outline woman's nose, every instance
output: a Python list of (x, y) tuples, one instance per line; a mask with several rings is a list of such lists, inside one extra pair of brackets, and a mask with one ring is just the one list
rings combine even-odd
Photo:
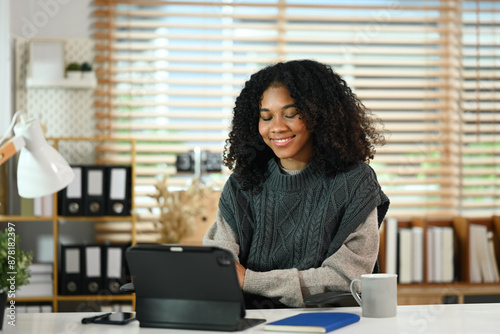
[(281, 132), (287, 130), (288, 127), (287, 126), (285, 120), (281, 117), (274, 117), (271, 122), (271, 131), (274, 132)]

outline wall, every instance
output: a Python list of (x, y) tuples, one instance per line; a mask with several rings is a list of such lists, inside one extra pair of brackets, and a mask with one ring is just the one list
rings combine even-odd
[[(5, 29), (10, 29), (7, 40), (0, 37), (0, 42), (4, 46), (6, 42), (10, 44), (10, 50), (9, 57), (12, 57), (13, 48), (15, 38), (21, 37), (28, 38), (90, 38), (92, 35), (92, 6), (93, 0), (2, 0), (0, 6), (2, 22), (0, 28), (0, 36), (5, 36)], [(0, 132), (3, 134), (7, 128), (12, 114), (15, 109), (14, 99), (12, 98), (11, 108), (0, 108)], [(11, 75), (11, 83), (10, 87), (14, 87), (13, 82), (14, 65), (12, 61), (10, 67)], [(10, 14), (5, 18), (6, 10)], [(0, 88), (4, 87), (4, 83), (0, 83)], [(6, 57), (2, 55), (2, 60)]]
[[(90, 38), (92, 34), (92, 6), (93, 0), (9, 0), (4, 3), (5, 0), (0, 0), (0, 10), (4, 14), (0, 14), (0, 38), (2, 45), (9, 44), (9, 56), (12, 60), (10, 66), (11, 78), (9, 83), (0, 82), (0, 89), (6, 85), (12, 87), (9, 91), (15, 96), (13, 91), (14, 83), (13, 77), (15, 68), (13, 52), (16, 38)], [(21, 248), (28, 250), (34, 250), (37, 261), (52, 261), (53, 253), (52, 227), (50, 223), (32, 222), (23, 222), (17, 224), (17, 229), (21, 237)], [(60, 242), (70, 243), (74, 242), (91, 241), (94, 237), (91, 223), (81, 222), (68, 222), (59, 225), (61, 237)], [(0, 127), (1, 135), (5, 132), (10, 122), (11, 116), (16, 108), (14, 98), (12, 98), (11, 108), (0, 107)], [(0, 46), (0, 56), (3, 64), (4, 55)], [(6, 9), (10, 15), (4, 20)], [(8, 34), (4, 30), (11, 28)], [(1, 37), (1, 36), (9, 36), (5, 39)], [(11, 198), (16, 195), (11, 193)]]
[(10, 3), (7, 1), (0, 1), (0, 136), (2, 136), (8, 127), (10, 122), (11, 98), (11, 80), (10, 67), (11, 61), (10, 56), (11, 54), (9, 46), (9, 13)]
[(92, 22), (92, 0), (10, 0), (10, 6), (11, 20), (10, 25), (12, 37), (39, 38), (87, 38), (91, 37)]

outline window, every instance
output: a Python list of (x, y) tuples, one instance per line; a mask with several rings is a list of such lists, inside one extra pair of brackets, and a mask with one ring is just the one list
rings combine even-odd
[[(172, 185), (184, 185), (187, 178), (175, 173), (175, 155), (196, 148), (221, 153), (229, 130), (234, 100), (248, 76), (265, 65), (282, 60), (310, 58), (327, 63), (347, 81), (364, 103), (384, 122), (387, 145), (379, 149), (372, 164), (382, 185), (391, 200), (390, 216), (399, 217), (419, 216), (444, 217), (459, 215), (487, 216), (500, 213), (500, 145), (497, 140), (498, 126), (498, 77), (500, 5), (494, 1), (386, 0), (326, 1), (268, 0), (181, 1), (138, 1), (96, 0), (96, 35), (99, 85), (97, 108), (98, 128), (105, 135), (137, 138), (137, 197), (150, 193), (157, 176), (166, 172), (173, 175), (170, 180)], [(100, 148), (106, 158), (119, 161), (127, 158), (129, 148), (124, 143)], [(145, 197), (137, 203), (139, 211), (155, 205)], [(210, 179), (215, 184), (223, 185), (228, 171)]]

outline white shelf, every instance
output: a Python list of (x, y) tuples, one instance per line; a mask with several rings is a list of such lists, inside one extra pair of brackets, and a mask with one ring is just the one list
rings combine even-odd
[(87, 78), (75, 79), (65, 78), (59, 79), (37, 78), (28, 78), (26, 82), (26, 87), (37, 87), (44, 88), (42, 87), (48, 88), (52, 87), (67, 88), (87, 88), (89, 89), (97, 87), (97, 82), (96, 78)]

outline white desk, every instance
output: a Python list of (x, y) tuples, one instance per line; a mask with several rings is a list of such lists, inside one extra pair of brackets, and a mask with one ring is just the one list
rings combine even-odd
[[(358, 322), (336, 330), (330, 333), (340, 334), (357, 333), (409, 334), (418, 333), (435, 334), (452, 333), (472, 333), (476, 334), (500, 332), (500, 304), (455, 304), (453, 305), (433, 305), (399, 306), (397, 317), (379, 319), (363, 318)], [(81, 317), (93, 315), (93, 313), (35, 313), (31, 314), (17, 314), (16, 327), (9, 326), (4, 318), (3, 332), (8, 333), (27, 334), (36, 333), (75, 334), (79, 333), (92, 334), (183, 333), (216, 333), (212, 331), (198, 331), (171, 329), (140, 328), (137, 321), (122, 326), (116, 325), (81, 324)], [(361, 315), (361, 310), (357, 306), (347, 308), (297, 309), (251, 310), (247, 312), (250, 318), (264, 318), (269, 322), (302, 312), (321, 311), (349, 312)], [(274, 333), (263, 330), (263, 323), (244, 332), (245, 333)]]

